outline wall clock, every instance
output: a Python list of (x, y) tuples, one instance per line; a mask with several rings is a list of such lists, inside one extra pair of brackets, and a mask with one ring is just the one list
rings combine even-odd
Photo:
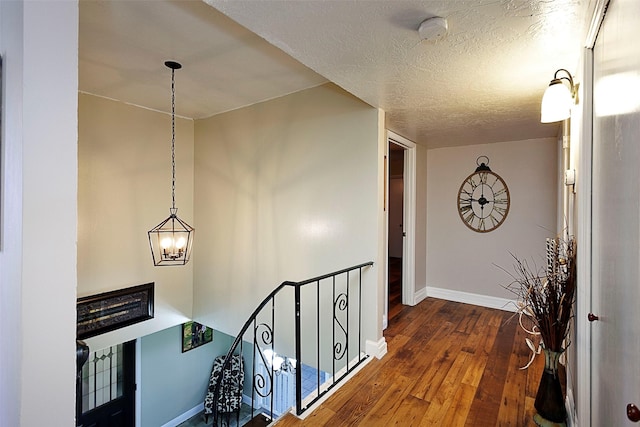
[(505, 220), (508, 214), (510, 206), (510, 197), (508, 188), (504, 180), (489, 168), (489, 157), (481, 156), (476, 159), (477, 169), (462, 182), (458, 194), (458, 212), (465, 225), (474, 231), (483, 233), (492, 231), (499, 227)]

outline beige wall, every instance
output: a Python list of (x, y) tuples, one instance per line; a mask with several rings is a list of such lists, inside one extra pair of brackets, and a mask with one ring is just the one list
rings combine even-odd
[[(379, 214), (378, 198), (382, 183), (378, 175), (379, 156), (378, 111), (360, 101), (333, 85), (319, 87), (196, 122), (195, 141), (195, 218), (199, 228), (194, 255), (194, 313), (201, 321), (234, 336), (258, 303), (284, 280), (302, 280), (364, 262), (377, 261)], [(377, 340), (380, 336), (381, 302), (375, 290), (379, 285), (376, 264), (364, 276), (366, 293), (365, 338)]]
[[(167, 328), (191, 318), (192, 302), (193, 262), (181, 267), (154, 267), (146, 232), (167, 217), (171, 206), (171, 116), (86, 94), (79, 94), (79, 140), (78, 144), (79, 172), (78, 197), (78, 296), (84, 296), (155, 281), (155, 319), (86, 340), (92, 349), (99, 349)], [(196, 245), (198, 240), (198, 225), (193, 222), (193, 120), (176, 119), (176, 202), (179, 217), (196, 228)]]
[[(557, 163), (557, 140), (552, 138), (428, 150), (427, 175), (427, 286), (458, 292), (464, 292), (499, 298), (513, 299), (513, 295), (499, 286), (510, 282), (508, 275), (496, 266), (511, 270), (513, 263), (510, 252), (519, 257), (537, 261), (542, 265), (546, 237), (555, 237), (556, 223)], [(475, 170), (477, 157), (482, 155), (489, 156), (491, 169), (505, 180), (510, 192), (511, 206), (505, 222), (497, 229), (488, 233), (475, 233), (465, 226), (457, 213), (457, 195), (461, 182)]]

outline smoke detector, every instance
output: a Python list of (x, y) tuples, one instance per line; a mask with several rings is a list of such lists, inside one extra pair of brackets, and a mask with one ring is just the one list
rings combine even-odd
[(425, 20), (421, 23), (418, 29), (418, 32), (421, 40), (434, 41), (439, 39), (443, 37), (446, 33), (448, 29), (448, 24), (445, 18), (435, 16), (437, 17), (432, 17)]

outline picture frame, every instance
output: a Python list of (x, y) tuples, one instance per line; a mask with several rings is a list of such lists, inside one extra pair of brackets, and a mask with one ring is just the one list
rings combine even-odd
[(154, 318), (154, 282), (144, 284), (76, 299), (77, 301), (77, 339), (81, 340), (92, 337), (150, 319)]
[(183, 353), (208, 343), (213, 341), (213, 329), (194, 321), (189, 321), (182, 324), (182, 333), (181, 340)]

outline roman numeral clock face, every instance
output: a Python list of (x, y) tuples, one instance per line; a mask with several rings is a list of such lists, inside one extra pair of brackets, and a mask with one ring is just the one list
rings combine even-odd
[(489, 232), (499, 227), (505, 220), (509, 211), (510, 203), (509, 191), (505, 182), (501, 177), (490, 170), (483, 162), (477, 169), (462, 182), (458, 195), (458, 212), (464, 224), (475, 232)]

